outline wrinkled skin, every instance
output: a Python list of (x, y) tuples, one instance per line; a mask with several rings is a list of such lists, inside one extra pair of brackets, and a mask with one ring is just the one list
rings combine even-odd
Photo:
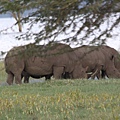
[[(115, 49), (108, 46), (101, 46), (101, 48), (108, 56), (114, 63), (115, 69), (116, 67), (119, 72), (120, 72), (120, 55), (119, 54)], [(101, 77), (104, 78), (105, 78), (105, 74), (107, 77), (111, 76), (111, 72), (113, 72), (113, 70), (112, 70), (109, 68), (107, 68), (111, 70), (107, 71), (104, 69), (102, 71)], [(114, 69), (114, 71), (115, 71), (115, 70)], [(119, 78), (119, 77), (118, 76), (118, 78)]]
[[(42, 76), (49, 75), (53, 74), (53, 77), (56, 79), (60, 79), (62, 78), (62, 74), (66, 72), (71, 74), (72, 78), (85, 78), (86, 74), (86, 71), (83, 67), (83, 70), (81, 69), (82, 65), (80, 63), (79, 66), (75, 67), (78, 60), (78, 58), (74, 53), (72, 47), (71, 49), (69, 45), (67, 45), (60, 43), (54, 43), (51, 45), (49, 44), (45, 46), (36, 45), (38, 46), (32, 44), (24, 46), (16, 47), (10, 50), (7, 54), (5, 58), (5, 68), (8, 75), (7, 78), (7, 82), (9, 85), (13, 84), (14, 77), (15, 79), (15, 83), (17, 84), (21, 84), (22, 82), (22, 72), (25, 71), (31, 76), (36, 77)], [(84, 69), (84, 74), (80, 75), (81, 74), (75, 75), (76, 68), (79, 67), (82, 72)], [(81, 71), (78, 72), (81, 73)]]
[[(76, 66), (72, 72), (71, 73), (67, 72), (62, 73), (61, 79), (74, 79), (83, 78), (87, 78), (87, 72), (86, 74), (87, 70), (87, 67), (86, 69), (84, 68), (80, 65), (78, 67), (76, 64)], [(54, 74), (40, 76), (30, 75), (26, 72), (24, 70), (22, 73), (22, 79), (24, 76), (24, 83), (29, 83), (29, 78), (31, 77), (37, 79), (44, 77), (45, 77), (45, 80), (50, 80), (52, 75)]]
[[(110, 55), (106, 50), (104, 47), (98, 46), (85, 46), (87, 45), (80, 47), (74, 49), (74, 51), (81, 61), (81, 63), (83, 66), (84, 67), (89, 66), (87, 70), (87, 73), (90, 73), (91, 72), (96, 74), (92, 74), (92, 79), (93, 78), (96, 76), (97, 76), (99, 80), (100, 76), (100, 71), (105, 71), (107, 76), (110, 78), (120, 78), (120, 74), (118, 70), (116, 68), (114, 64), (114, 56)], [(88, 78), (91, 77), (91, 75), (89, 75)]]

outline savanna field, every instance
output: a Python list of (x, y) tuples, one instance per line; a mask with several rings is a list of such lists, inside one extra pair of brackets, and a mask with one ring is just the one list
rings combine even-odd
[(109, 79), (103, 80), (105, 79), (97, 80), (87, 80), (83, 79), (69, 80), (71, 79), (65, 80), (52, 80), (54, 79), (43, 82), (29, 84), (15, 85), (10, 86), (4, 85), (3, 84), (6, 80), (6, 74), (4, 70), (4, 67), (3, 62), (0, 62), (0, 85), (0, 120), (120, 120), (120, 79)]

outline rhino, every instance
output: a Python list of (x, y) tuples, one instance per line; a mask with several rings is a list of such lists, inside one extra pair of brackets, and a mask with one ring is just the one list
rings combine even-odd
[(102, 71), (103, 72), (104, 70), (104, 74), (105, 74), (110, 78), (120, 78), (120, 73), (116, 67), (115, 66), (115, 57), (114, 55), (109, 53), (108, 47), (103, 45), (99, 46), (93, 46), (83, 45), (83, 46), (75, 48), (74, 49), (75, 54), (80, 58), (78, 59), (82, 62), (81, 63), (83, 66), (84, 67), (88, 66), (87, 73), (92, 73), (90, 72), (95, 73), (91, 75), (93, 76), (89, 75), (88, 74), (88, 78), (90, 77), (95, 78), (93, 77), (97, 76), (99, 80), (100, 76), (100, 71)]
[[(106, 53), (109, 58), (113, 60), (114, 65), (116, 69), (120, 72), (120, 56), (117, 50), (115, 50), (115, 49), (105, 45), (100, 47), (102, 48), (101, 49)], [(106, 75), (111, 73), (109, 73), (108, 74), (106, 70), (102, 70), (101, 74), (101, 78), (105, 78), (105, 74), (108, 78), (110, 76)]]
[[(9, 51), (8, 52), (5, 58), (4, 65), (5, 63), (5, 68), (7, 75), (7, 82), (9, 85), (13, 84), (14, 77), (15, 79), (15, 83), (17, 84), (21, 84), (22, 82), (22, 73), (23, 71), (27, 72), (28, 75), (36, 77), (36, 76), (38, 77), (53, 74), (53, 77), (56, 79), (61, 79), (62, 74), (66, 72), (71, 74), (71, 78), (75, 78), (73, 79), (80, 78), (84, 78), (87, 76), (86, 72), (86, 68), (83, 68), (77, 57), (74, 53), (72, 48), (68, 45), (61, 43), (49, 43), (51, 44), (43, 45), (38, 45), (32, 44), (16, 47), (13, 48)], [(79, 70), (79, 71), (76, 70), (80, 69)]]

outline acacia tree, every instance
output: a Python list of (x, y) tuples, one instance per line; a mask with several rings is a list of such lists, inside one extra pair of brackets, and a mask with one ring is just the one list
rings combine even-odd
[[(79, 41), (81, 45), (85, 40), (91, 36), (93, 36), (93, 38), (90, 43), (91, 44), (95, 43), (102, 44), (105, 42), (106, 38), (111, 36), (111, 32), (113, 28), (119, 25), (120, 19), (120, 13), (119, 15), (120, 9), (120, 4), (119, 0), (68, 0), (38, 0), (34, 1), (28, 0), (17, 0), (18, 3), (22, 2), (23, 6), (26, 6), (26, 9), (33, 8), (36, 10), (29, 16), (21, 20), (24, 22), (31, 22), (30, 30), (34, 24), (39, 23), (39, 27), (42, 28), (36, 33), (26, 33), (25, 36), (26, 37), (33, 35), (35, 36), (35, 43), (39, 43), (42, 40), (50, 40), (55, 41), (57, 40), (59, 35), (63, 33), (67, 35), (68, 37), (62, 39), (61, 41), (67, 42), (74, 41)], [(108, 24), (109, 24), (111, 16), (112, 16), (116, 18), (106, 29), (102, 30), (100, 28), (101, 24), (103, 24), (106, 20)], [(99, 34), (96, 34), (96, 31), (98, 31)], [(82, 35), (82, 37), (78, 36)], [(19, 37), (23, 37), (23, 34), (22, 36)], [(73, 33), (72, 35), (70, 34)]]
[(25, 4), (23, 4), (23, 1), (15, 0), (0, 0), (0, 13), (4, 13), (8, 12), (15, 18), (16, 22), (16, 23), (18, 26), (19, 32), (22, 32), (22, 22), (21, 21), (23, 12), (27, 9), (26, 8)]
[[(35, 38), (36, 42), (38, 42), (44, 39), (45, 40), (52, 38), (53, 41), (57, 40), (59, 35), (63, 33), (67, 35), (68, 37), (62, 39), (61, 41), (69, 42), (72, 41), (76, 41), (82, 44), (85, 40), (91, 36), (94, 36), (90, 43), (91, 44), (95, 43), (100, 44), (101, 44), (105, 43), (106, 39), (106, 38), (111, 36), (111, 32), (113, 28), (119, 25), (120, 19), (120, 13), (119, 15), (120, 8), (120, 4), (119, 0), (106, 0), (108, 1), (102, 0), (54, 0), (39, 0), (37, 1), (32, 3), (34, 8), (36, 8), (36, 12), (35, 12), (30, 16), (27, 18), (33, 17), (32, 21), (32, 25), (40, 21), (42, 29), (41, 28), (39, 32), (34, 34), (36, 36)], [(109, 24), (110, 25), (103, 30), (100, 29), (101, 24), (103, 24), (106, 20), (108, 25)], [(110, 18), (111, 16), (116, 17), (115, 21), (113, 21), (111, 25), (109, 23), (111, 22)], [(98, 34), (96, 34), (96, 31), (98, 31)], [(71, 33), (75, 33), (72, 36)], [(83, 36), (79, 38), (79, 35)], [(84, 35), (82, 35), (83, 33), (84, 31)]]

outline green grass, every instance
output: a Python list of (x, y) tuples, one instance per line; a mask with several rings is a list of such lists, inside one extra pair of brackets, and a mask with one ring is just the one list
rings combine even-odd
[(3, 61), (0, 61), (0, 82), (3, 81), (7, 80), (6, 79), (6, 75), (4, 67)]
[[(5, 86), (1, 86), (0, 89), (0, 120), (119, 120), (120, 118), (120, 79), (98, 80), (83, 80), (77, 79), (79, 80), (56, 80), (46, 81), (42, 83), (26, 84), (19, 85)], [(0, 80), (5, 81), (6, 75), (4, 71), (2, 72), (4, 73), (0, 72), (0, 78), (4, 78)]]
[(1, 120), (20, 120), (18, 119), (27, 120), (64, 120), (62, 119), (69, 120), (102, 120), (119, 120), (120, 118), (120, 80), (116, 80), (110, 79), (112, 80), (101, 80), (97, 81), (93, 80), (53, 80), (42, 83), (28, 84), (17, 85), (0, 87), (0, 112)]

